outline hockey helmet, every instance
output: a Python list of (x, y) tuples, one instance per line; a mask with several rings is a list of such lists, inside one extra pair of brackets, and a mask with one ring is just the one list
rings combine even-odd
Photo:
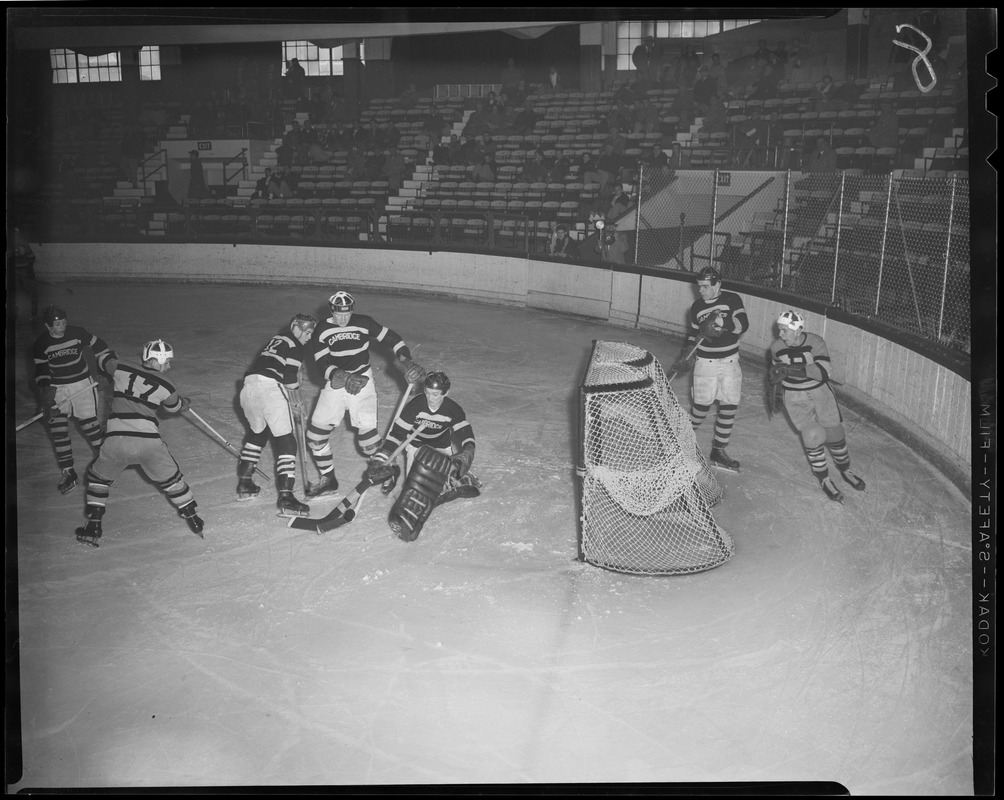
[(316, 326), (317, 320), (312, 315), (303, 313), (296, 313), (290, 321), (289, 326), (290, 331), (295, 335), (300, 332), (307, 331), (311, 334)]
[(696, 281), (699, 282), (705, 280), (713, 284), (719, 284), (721, 281), (721, 276), (719, 272), (712, 267), (705, 267), (697, 274)]
[(777, 320), (777, 325), (781, 328), (797, 332), (802, 330), (805, 324), (805, 320), (800, 314), (793, 310), (787, 310), (781, 314)]
[(343, 291), (338, 291), (329, 298), (329, 306), (332, 313), (344, 313), (353, 311), (355, 302), (353, 296), (347, 292)]
[(174, 352), (172, 347), (165, 341), (161, 339), (157, 339), (145, 344), (142, 353), (142, 360), (145, 362), (152, 359), (163, 365), (165, 362), (174, 357)]
[(444, 372), (438, 371), (428, 373), (424, 382), (425, 389), (441, 390), (444, 394), (449, 391), (451, 384), (450, 380)]
[(67, 320), (67, 312), (62, 308), (55, 305), (50, 305), (44, 309), (42, 316), (44, 323), (48, 326), (50, 326), (58, 320)]

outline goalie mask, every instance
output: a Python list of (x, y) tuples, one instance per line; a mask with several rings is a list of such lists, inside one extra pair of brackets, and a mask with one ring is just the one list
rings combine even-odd
[(144, 347), (142, 353), (143, 362), (150, 360), (154, 360), (162, 366), (167, 362), (174, 357), (173, 348), (161, 338), (147, 343)]
[(777, 320), (778, 327), (782, 330), (789, 330), (797, 333), (804, 329), (805, 322), (804, 318), (799, 314), (791, 309), (782, 313)]

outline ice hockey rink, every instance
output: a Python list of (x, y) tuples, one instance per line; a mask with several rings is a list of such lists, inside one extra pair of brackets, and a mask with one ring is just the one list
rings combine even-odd
[[(965, 795), (973, 793), (972, 534), (970, 498), (907, 446), (856, 410), (844, 407), (852, 465), (868, 484), (862, 494), (846, 485), (843, 505), (827, 500), (809, 471), (798, 437), (782, 415), (767, 419), (761, 369), (746, 363), (744, 395), (729, 452), (743, 464), (741, 474), (715, 472), (726, 493), (713, 515), (737, 544), (733, 559), (716, 569), (687, 576), (639, 578), (577, 561), (578, 500), (575, 473), (578, 387), (594, 339), (626, 341), (649, 350), (668, 368), (680, 352), (680, 339), (543, 312), (359, 291), (356, 308), (402, 334), (423, 366), (446, 370), (475, 430), (482, 496), (438, 507), (414, 543), (396, 540), (385, 522), (392, 500), (372, 489), (353, 522), (323, 536), (289, 529), (275, 513), (273, 482), (254, 503), (235, 502), (236, 458), (189, 415), (164, 419), (160, 429), (192, 486), (206, 525), (203, 540), (192, 534), (158, 491), (132, 470), (113, 485), (100, 549), (79, 545), (72, 533), (84, 520), (83, 486), (63, 497), (56, 491), (59, 472), (44, 427), (36, 422), (16, 436), (17, 566), (20, 688), (23, 777), (9, 790), (234, 786), (265, 787), (526, 784), (630, 784), (831, 781), (855, 795)], [(126, 360), (137, 360), (143, 342), (163, 336), (176, 350), (170, 377), (201, 416), (238, 449), (245, 432), (236, 397), (245, 368), (263, 343), (296, 312), (325, 313), (326, 288), (82, 283), (45, 286), (42, 301), (63, 304), (71, 321), (102, 337)], [(19, 423), (38, 411), (31, 388), (31, 327), (20, 324), (7, 349), (15, 370), (14, 414)], [(373, 354), (383, 432), (405, 384), (383, 350)], [(365, 463), (344, 426), (333, 435), (337, 472), (345, 492), (359, 480)], [(72, 427), (78, 474), (91, 458), (84, 437)], [(707, 453), (714, 427), (708, 419), (697, 435)], [(313, 500), (313, 514), (324, 514), (339, 498)], [(686, 407), (690, 376), (673, 381)], [(260, 465), (272, 474), (268, 447)]]

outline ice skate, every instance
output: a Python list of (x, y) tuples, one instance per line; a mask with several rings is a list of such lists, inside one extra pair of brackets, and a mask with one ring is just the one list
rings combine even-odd
[(829, 499), (842, 503), (844, 498), (843, 494), (839, 490), (835, 485), (831, 477), (826, 477), (820, 481), (820, 486)]
[(97, 506), (91, 505), (87, 507), (86, 514), (88, 518), (88, 522), (86, 526), (77, 528), (75, 532), (77, 541), (88, 545), (95, 548), (99, 546), (97, 540), (101, 538), (102, 534), (102, 527), (101, 520), (106, 509), (102, 506)]
[(305, 517), (309, 515), (310, 511), (310, 507), (296, 499), (291, 491), (280, 491), (276, 505), (279, 515), (285, 517)]
[(312, 486), (306, 491), (305, 496), (309, 498), (314, 498), (335, 493), (338, 488), (338, 482), (333, 471), (331, 473), (321, 473), (319, 483)]
[(178, 510), (179, 515), (185, 519), (190, 529), (201, 538), (204, 538), (202, 534), (204, 527), (204, 521), (197, 515), (197, 505), (194, 500)]
[(859, 477), (848, 468), (848, 469), (841, 470), (841, 474), (844, 480), (856, 490), (863, 491), (866, 487), (864, 480)]
[(64, 468), (63, 470), (61, 479), (57, 487), (62, 494), (66, 494), (73, 490), (78, 484), (78, 477), (74, 469), (72, 468)]
[(237, 487), (237, 501), (245, 501), (255, 499), (260, 492), (260, 487), (253, 482), (250, 478), (240, 478)]
[(710, 456), (710, 462), (712, 466), (725, 470), (737, 473), (740, 471), (740, 463), (729, 456), (724, 448), (717, 447), (713, 447)]

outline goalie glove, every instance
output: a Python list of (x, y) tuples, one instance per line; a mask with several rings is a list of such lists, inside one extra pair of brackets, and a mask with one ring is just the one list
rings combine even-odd
[(708, 315), (701, 323), (699, 327), (699, 335), (708, 340), (714, 340), (718, 338), (724, 329), (723, 316), (719, 310)]
[(328, 383), (331, 388), (336, 390), (341, 389), (346, 387), (347, 380), (350, 374), (347, 370), (336, 369), (331, 372)]
[(399, 367), (404, 373), (407, 384), (413, 384), (423, 382), (427, 374), (427, 370), (419, 364), (408, 357), (398, 359), (397, 363)]
[(475, 449), (473, 445), (469, 444), (459, 452), (455, 454), (451, 457), (451, 469), (450, 473), (451, 477), (460, 478), (464, 477), (469, 471), (473, 462), (475, 453)]
[(350, 373), (347, 377), (345, 383), (345, 388), (348, 393), (352, 395), (356, 395), (365, 387), (369, 380), (368, 376), (362, 374)]

